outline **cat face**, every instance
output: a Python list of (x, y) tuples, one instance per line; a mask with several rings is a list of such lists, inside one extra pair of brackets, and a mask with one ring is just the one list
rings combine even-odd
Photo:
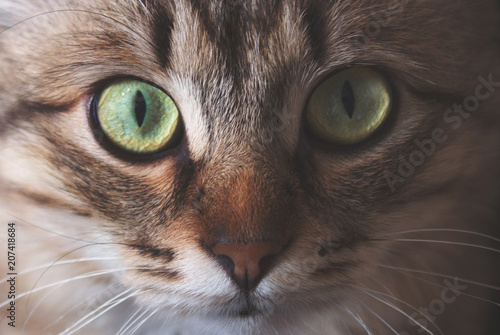
[[(139, 331), (145, 334), (160, 333), (157, 321), (181, 322), (181, 330), (202, 333), (285, 334), (364, 333), (464, 333), (480, 322), (486, 335), (499, 312), (482, 300), (499, 301), (483, 287), (499, 283), (494, 265), (498, 263), (486, 237), (498, 234), (499, 137), (497, 103), (500, 84), (496, 5), (493, 1), (247, 1), (87, 1), (0, 2), (0, 20), (7, 29), (0, 34), (1, 195), (5, 220), (16, 221), (27, 240), (17, 242), (27, 270), (50, 263), (47, 273), (35, 272), (22, 288), (41, 303), (32, 316), (18, 315), (30, 330), (46, 326), (55, 331), (115, 332), (148, 321)], [(86, 303), (80, 311), (65, 311), (101, 286), (108, 292), (111, 285), (117, 292), (110, 301), (117, 307), (101, 317), (105, 322), (82, 326), (96, 307)], [(423, 316), (419, 310), (439, 299), (446, 307), (442, 313)], [(46, 297), (40, 280), (48, 286), (66, 280), (68, 284)], [(135, 300), (136, 308), (125, 317), (112, 313)], [(43, 310), (48, 302), (58, 306), (48, 323)], [(447, 302), (464, 294), (470, 298), (452, 304)], [(106, 300), (99, 294), (94, 300), (101, 309)], [(456, 317), (465, 312), (470, 318), (456, 324)], [(83, 285), (69, 279), (88, 275)], [(482, 285), (465, 284), (468, 277)], [(66, 302), (68, 291), (75, 298)], [(66, 260), (74, 261), (53, 269)]]

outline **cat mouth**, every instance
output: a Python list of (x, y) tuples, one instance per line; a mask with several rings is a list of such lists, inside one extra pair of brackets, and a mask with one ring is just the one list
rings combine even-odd
[(267, 314), (266, 312), (266, 308), (256, 301), (250, 298), (249, 294), (243, 294), (240, 298), (233, 302), (227, 305), (225, 309), (218, 312), (230, 318), (239, 319), (246, 319), (250, 318), (263, 317)]
[(256, 307), (251, 305), (244, 308), (242, 308), (229, 314), (229, 317), (233, 318), (237, 318), (241, 319), (257, 317), (258, 316), (262, 316), (264, 313), (256, 308)]

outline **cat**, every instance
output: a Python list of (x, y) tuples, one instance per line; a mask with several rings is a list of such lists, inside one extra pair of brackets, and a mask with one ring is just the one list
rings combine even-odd
[(500, 333), (500, 219), (500, 8), (495, 0), (210, 0), (0, 0), (0, 252), (1, 334), (312, 334), (461, 334), (490, 335)]

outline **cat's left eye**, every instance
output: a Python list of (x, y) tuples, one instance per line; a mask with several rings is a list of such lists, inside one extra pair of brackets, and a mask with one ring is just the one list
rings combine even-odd
[(351, 145), (364, 141), (374, 133), (383, 123), (387, 118), (390, 112), (392, 104), (392, 95), (390, 86), (386, 78), (376, 70), (368, 67), (354, 67), (335, 74), (322, 82), (313, 93), (306, 108), (306, 121), (309, 129), (315, 137), (332, 144)]
[(103, 90), (94, 104), (94, 116), (100, 127), (106, 136), (114, 145), (127, 152), (140, 155), (153, 154), (172, 147), (177, 143), (182, 125), (181, 117), (178, 109), (172, 98), (157, 87), (138, 80), (124, 80), (110, 85)]

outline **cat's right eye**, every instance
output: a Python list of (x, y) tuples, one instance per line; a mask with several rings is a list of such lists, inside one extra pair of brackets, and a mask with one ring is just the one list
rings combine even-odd
[(112, 84), (105, 88), (97, 98), (93, 106), (93, 115), (106, 137), (116, 146), (129, 153), (142, 155), (153, 154), (172, 147), (178, 142), (182, 124), (180, 113), (172, 98), (164, 92), (154, 86), (138, 80), (123, 80)]
[(363, 141), (370, 137), (384, 122), (388, 117), (392, 104), (392, 95), (390, 86), (386, 78), (380, 73), (374, 69), (366, 67), (353, 67), (335, 74), (324, 81), (316, 88), (308, 103), (306, 111), (306, 120), (309, 130), (318, 138), (328, 143), (344, 145), (352, 145)]

